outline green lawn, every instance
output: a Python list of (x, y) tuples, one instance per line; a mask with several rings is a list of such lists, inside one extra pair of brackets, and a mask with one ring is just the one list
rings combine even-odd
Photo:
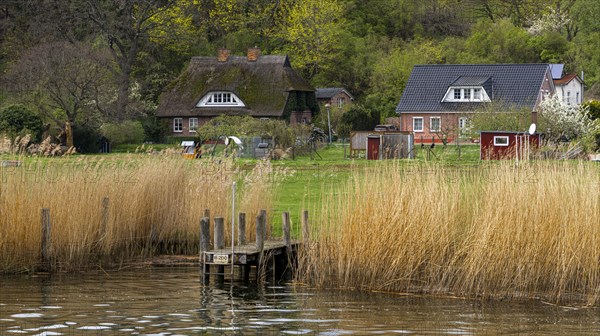
[[(344, 148), (340, 143), (318, 150), (318, 154), (298, 156), (293, 160), (289, 159), (273, 161), (274, 166), (286, 169), (288, 173), (275, 190), (274, 199), (273, 220), (275, 228), (280, 228), (282, 211), (288, 211), (296, 232), (299, 228), (301, 212), (304, 208), (313, 211), (324, 201), (322, 191), (336, 188), (344, 184), (355, 170), (359, 172), (362, 168), (386, 164), (390, 161), (375, 161), (362, 158), (352, 159), (344, 157)], [(405, 159), (399, 160), (403, 164), (425, 163), (427, 160), (452, 165), (470, 165), (479, 163), (479, 145), (461, 145), (459, 150), (456, 146), (449, 145), (445, 147), (439, 144), (434, 147), (417, 145), (415, 149), (415, 159), (411, 160)], [(349, 153), (348, 146), (345, 154)], [(252, 164), (246, 160), (245, 164)]]

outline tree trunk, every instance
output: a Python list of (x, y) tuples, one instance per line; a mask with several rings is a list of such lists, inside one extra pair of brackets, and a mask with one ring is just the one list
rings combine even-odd
[(67, 121), (65, 124), (66, 145), (69, 148), (74, 147), (73, 133), (72, 130), (71, 122)]

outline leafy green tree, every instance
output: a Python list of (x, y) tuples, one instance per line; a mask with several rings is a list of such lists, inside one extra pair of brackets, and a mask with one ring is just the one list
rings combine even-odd
[(12, 137), (19, 135), (23, 135), (28, 133), (32, 135), (33, 139), (39, 141), (43, 131), (43, 126), (42, 119), (32, 111), (22, 105), (12, 105), (7, 107), (0, 112), (0, 132)]
[(470, 116), (471, 124), (470, 129), (472, 133), (471, 136), (477, 136), (479, 131), (511, 131), (522, 132), (527, 131), (532, 121), (532, 114), (531, 110), (524, 109), (518, 110), (508, 108), (499, 103), (489, 103)]
[(349, 135), (349, 131), (373, 130), (378, 123), (379, 125), (380, 117), (376, 111), (370, 110), (364, 106), (359, 104), (355, 104), (344, 114), (342, 115), (340, 128), (343, 130), (341, 136), (345, 137)]
[(304, 0), (300, 1), (283, 2), (279, 5), (284, 6), (285, 17), (281, 20), (282, 25), (278, 37), (287, 42), (282, 49), (291, 55), (292, 62), (295, 66), (309, 81), (320, 72), (334, 66), (333, 60), (340, 48), (340, 36), (344, 27), (345, 21), (342, 16), (344, 12), (343, 2), (336, 0)]
[(530, 35), (522, 28), (514, 25), (507, 19), (502, 19), (495, 22), (480, 20), (472, 29), (473, 33), (467, 39), (465, 43), (465, 52), (460, 55), (461, 63), (534, 63), (539, 61), (534, 49), (530, 45)]
[(600, 101), (596, 100), (592, 100), (585, 102), (581, 105), (588, 111), (588, 116), (591, 120), (595, 120), (600, 119)]
[(27, 51), (16, 64), (11, 67), (8, 78), (13, 93), (18, 99), (26, 102), (31, 106), (36, 106), (42, 116), (52, 121), (66, 133), (66, 146), (73, 147), (73, 139), (72, 128), (77, 125), (93, 124), (109, 107), (112, 95), (109, 70), (111, 66), (108, 56), (81, 43), (56, 42), (39, 45)]
[(118, 67), (116, 74), (118, 87), (115, 107), (111, 116), (114, 120), (124, 120), (131, 111), (127, 110), (130, 94), (132, 73), (138, 60), (138, 56), (144, 43), (148, 40), (150, 33), (161, 22), (154, 18), (164, 14), (176, 4), (175, 0), (82, 0), (83, 11), (92, 25), (101, 32), (106, 41), (112, 56)]
[(101, 134), (107, 138), (113, 145), (126, 144), (139, 144), (143, 142), (145, 138), (144, 129), (142, 123), (138, 121), (129, 120), (119, 123), (109, 123), (105, 124), (100, 127)]
[(437, 42), (431, 40), (416, 40), (409, 43), (398, 46), (389, 51), (383, 51), (379, 58), (379, 62), (376, 63), (371, 77), (371, 89), (366, 99), (365, 104), (372, 110), (378, 110), (378, 113), (384, 117), (382, 118), (395, 116), (395, 108), (399, 101), (402, 93), (414, 66), (418, 64), (431, 64), (442, 63), (442, 59), (443, 51)]

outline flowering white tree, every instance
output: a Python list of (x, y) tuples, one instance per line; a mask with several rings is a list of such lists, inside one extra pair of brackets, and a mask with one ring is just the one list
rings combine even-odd
[(588, 108), (582, 105), (575, 106), (566, 104), (556, 94), (545, 99), (540, 103), (538, 113), (539, 114), (540, 130), (545, 133), (549, 140), (556, 142), (564, 139), (569, 140), (577, 139), (592, 133), (597, 132), (598, 125), (591, 120), (588, 115)]

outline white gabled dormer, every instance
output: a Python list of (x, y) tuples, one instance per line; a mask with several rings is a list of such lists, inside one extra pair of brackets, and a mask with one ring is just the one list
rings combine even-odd
[(441, 102), (490, 102), (490, 94), (485, 90), (486, 83), (490, 81), (490, 76), (461, 76), (452, 83), (448, 88)]
[(208, 93), (197, 103), (196, 107), (245, 107), (245, 105), (239, 97), (237, 97), (234, 93), (225, 91), (213, 91)]

